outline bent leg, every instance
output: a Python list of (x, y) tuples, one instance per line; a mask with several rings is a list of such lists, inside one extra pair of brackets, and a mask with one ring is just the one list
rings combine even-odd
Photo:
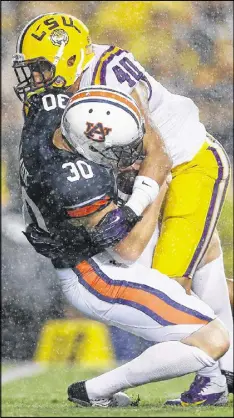
[(82, 304), (84, 300), (90, 312), (95, 313), (96, 319), (118, 327), (151, 341), (159, 342), (171, 340), (180, 340), (214, 319), (215, 315), (211, 309), (196, 297), (187, 295), (183, 288), (176, 282), (155, 270), (147, 268), (137, 263), (127, 268), (117, 267), (107, 261), (106, 264), (101, 263), (97, 256), (79, 264), (73, 269), (74, 279), (80, 289)]
[(157, 344), (150, 347), (139, 356), (131, 361), (117, 368), (92, 379), (86, 380), (86, 389), (90, 399), (96, 399), (105, 397), (109, 397), (120, 390), (124, 390), (131, 387), (135, 387), (146, 383), (165, 380), (184, 375), (188, 373), (196, 372), (205, 366), (211, 366), (216, 363), (211, 357), (198, 348), (187, 345), (177, 341), (170, 341), (163, 343)]
[[(120, 390), (152, 381), (164, 380), (200, 370), (206, 366), (214, 366), (216, 358), (225, 352), (225, 342), (219, 341), (218, 347), (219, 351), (206, 353), (206, 348), (209, 344), (199, 347), (199, 341), (190, 345), (182, 342), (181, 340), (193, 334), (193, 338), (199, 330), (209, 325), (215, 329), (215, 316), (210, 308), (196, 297), (187, 295), (183, 288), (176, 282), (152, 269), (148, 269), (141, 265), (136, 263), (132, 266), (127, 268), (115, 267), (111, 264), (104, 264), (98, 263), (98, 257), (93, 257), (93, 259), (80, 263), (73, 269), (74, 277), (80, 288), (80, 295), (82, 299), (81, 307), (85, 305), (91, 315), (96, 319), (108, 324), (114, 325), (145, 338), (160, 343), (151, 347), (134, 360), (122, 366), (86, 382), (86, 388), (89, 399), (100, 399), (104, 397), (108, 398)], [(69, 388), (71, 398), (75, 398), (74, 392), (77, 387), (75, 383)]]
[[(193, 278), (193, 283), (192, 288), (196, 295), (200, 298), (212, 308), (217, 316), (221, 319), (229, 331), (230, 341), (230, 348), (219, 361), (220, 367), (222, 371), (227, 377), (228, 388), (230, 392), (233, 392), (233, 321), (231, 307), (229, 300), (229, 294), (225, 275), (222, 251), (220, 246), (220, 255), (215, 259), (210, 258), (206, 259), (207, 264), (197, 270)], [(204, 376), (209, 376), (210, 371), (209, 368), (198, 373)]]

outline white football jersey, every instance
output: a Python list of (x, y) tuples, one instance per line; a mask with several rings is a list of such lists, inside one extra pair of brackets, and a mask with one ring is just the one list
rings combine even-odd
[(199, 119), (199, 112), (198, 108), (191, 99), (183, 96), (171, 93), (151, 76), (134, 58), (132, 54), (116, 46), (102, 45), (93, 44), (95, 56), (88, 67), (84, 71), (81, 78), (80, 89), (92, 85), (106, 85), (110, 87), (119, 89), (126, 93), (130, 94), (136, 87), (140, 93), (143, 104), (146, 99), (142, 96), (147, 92), (147, 101), (148, 115), (152, 123), (160, 132), (164, 141), (168, 153), (172, 159), (174, 167), (182, 163), (190, 161), (200, 149), (206, 138), (206, 129)]

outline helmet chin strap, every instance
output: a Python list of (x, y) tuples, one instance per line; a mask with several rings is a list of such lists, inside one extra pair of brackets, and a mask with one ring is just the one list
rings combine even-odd
[(76, 69), (75, 78), (75, 79), (74, 83), (70, 86), (68, 88), (66, 91), (69, 92), (74, 93), (79, 90), (80, 83), (81, 79), (81, 75), (83, 71), (82, 67), (84, 59), (84, 51), (85, 50), (81, 49), (81, 57)]
[(84, 60), (84, 50), (83, 48), (80, 50), (81, 56), (80, 60), (77, 66), (75, 77), (75, 80), (80, 76), (83, 70), (82, 69), (83, 64)]
[(57, 53), (55, 56), (53, 63), (56, 66), (61, 58), (62, 57), (65, 45), (66, 45), (64, 41), (62, 41)]
[[(77, 66), (75, 76), (75, 81), (80, 76), (83, 70), (83, 64), (85, 56), (83, 47), (80, 51), (81, 56), (80, 60)], [(62, 41), (57, 53), (54, 59), (53, 64), (56, 66), (61, 58), (62, 57), (65, 45), (65, 42)]]

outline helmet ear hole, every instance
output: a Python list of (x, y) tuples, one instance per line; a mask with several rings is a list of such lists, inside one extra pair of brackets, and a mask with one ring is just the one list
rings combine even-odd
[(67, 61), (67, 65), (70, 67), (74, 65), (76, 60), (76, 55), (74, 55), (70, 57)]

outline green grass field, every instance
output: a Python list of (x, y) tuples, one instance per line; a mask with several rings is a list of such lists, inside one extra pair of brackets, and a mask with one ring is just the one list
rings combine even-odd
[(2, 417), (141, 417), (145, 416), (154, 417), (196, 416), (203, 417), (229, 417), (233, 416), (233, 398), (231, 394), (228, 406), (222, 407), (207, 407), (193, 408), (163, 407), (163, 402), (167, 399), (179, 395), (181, 391), (187, 389), (193, 377), (192, 375), (165, 382), (154, 383), (129, 390), (125, 393), (131, 394), (135, 398), (140, 395), (141, 401), (138, 407), (118, 408), (105, 409), (97, 408), (87, 408), (77, 407), (72, 403), (67, 400), (67, 386), (75, 381), (95, 376), (101, 372), (81, 369), (76, 365), (71, 365), (70, 367), (56, 366), (50, 367), (43, 373), (29, 378), (25, 378), (4, 384), (2, 388)]

